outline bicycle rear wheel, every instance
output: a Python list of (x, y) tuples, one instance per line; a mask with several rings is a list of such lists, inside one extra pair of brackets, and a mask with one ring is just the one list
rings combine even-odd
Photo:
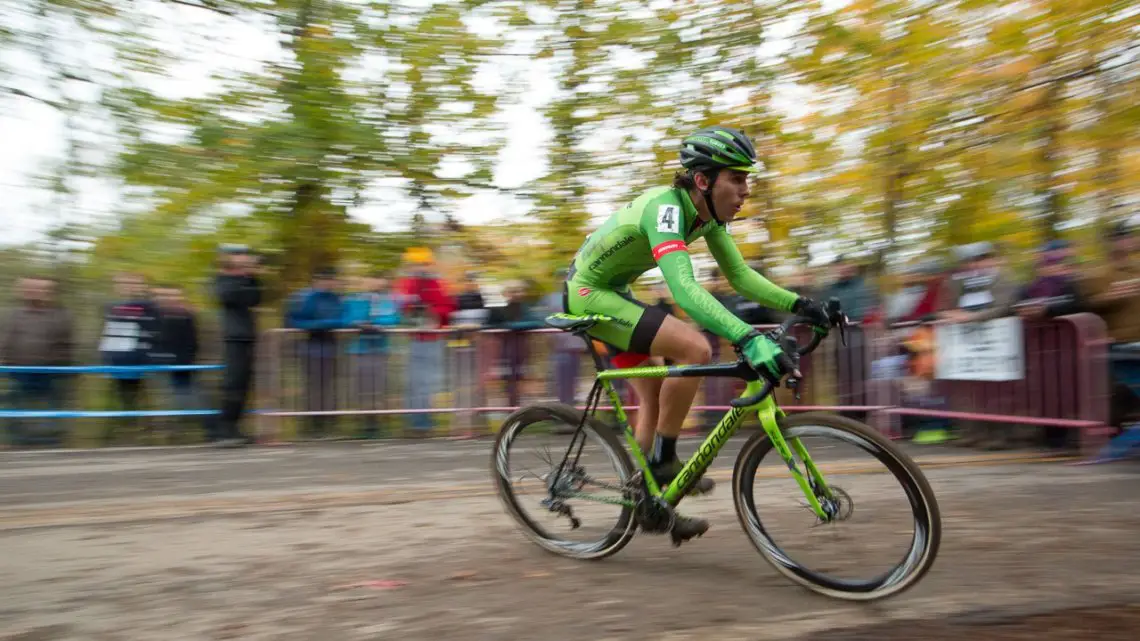
[[(799, 468), (812, 485), (815, 495), (835, 515), (823, 523), (808, 506), (803, 493), (788, 473), (788, 467), (765, 432), (756, 433), (744, 446), (735, 464), (733, 483), (735, 507), (742, 526), (758, 551), (776, 569), (791, 580), (817, 593), (840, 599), (867, 601), (893, 596), (915, 585), (934, 563), (940, 545), (941, 519), (934, 493), (919, 467), (903, 452), (872, 428), (844, 417), (823, 413), (807, 413), (780, 420), (780, 427)], [(796, 452), (796, 440), (805, 449), (825, 482), (818, 482)], [(781, 525), (810, 522), (811, 528), (783, 538)], [(780, 494), (795, 497), (794, 501), (780, 502)], [(874, 566), (869, 570), (855, 568), (863, 564)], [(790, 551), (793, 546), (804, 549), (802, 553)], [(766, 457), (771, 467), (762, 467)]]
[[(599, 559), (612, 555), (627, 545), (637, 531), (632, 502), (625, 487), (633, 473), (633, 464), (611, 427), (592, 417), (587, 419), (580, 432), (567, 433), (567, 427), (577, 429), (583, 413), (564, 404), (548, 403), (524, 407), (508, 417), (497, 435), (491, 458), (491, 471), (500, 500), (526, 536), (543, 548), (558, 555), (578, 559)], [(564, 510), (569, 510), (578, 522), (574, 523)]]

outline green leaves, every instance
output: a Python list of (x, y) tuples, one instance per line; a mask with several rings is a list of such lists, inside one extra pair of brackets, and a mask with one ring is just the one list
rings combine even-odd
[[(28, 99), (13, 88), (53, 106), (74, 124), (66, 158), (43, 177), (59, 193), (56, 208), (75, 200), (77, 176), (104, 175), (126, 185), (120, 223), (91, 255), (110, 264), (130, 260), (132, 244), (173, 243), (170, 251), (144, 261), (157, 272), (221, 238), (242, 239), (284, 257), (281, 287), (299, 284), (320, 261), (394, 255), (413, 238), (428, 241), (439, 220), (451, 220), (446, 231), (510, 273), (545, 273), (566, 263), (592, 225), (645, 188), (667, 183), (676, 168), (678, 140), (699, 127), (718, 123), (745, 129), (768, 171), (757, 177), (747, 211), (769, 235), (749, 250), (798, 260), (806, 244), (827, 240), (844, 249), (875, 248), (889, 241), (907, 252), (1090, 215), (1135, 197), (1140, 90), (1129, 56), (1135, 55), (1135, 21), (1126, 2), (1023, 3), (996, 10), (987, 2), (914, 3), (856, 0), (845, 4), (718, 0), (709, 4), (606, 0), (441, 0), (429, 4), (387, 0), (163, 0), (177, 15), (203, 18), (181, 40), (208, 51), (231, 27), (274, 31), (263, 65), (220, 65), (209, 86), (188, 97), (161, 89), (184, 72), (184, 50), (162, 40), (163, 26), (139, 4), (97, 0), (43, 0), (33, 5), (6, 4), (21, 20), (0, 20), (0, 47), (43, 57), (48, 77), (40, 88), (19, 68), (0, 69), (0, 101)], [(524, 148), (536, 178), (511, 193), (526, 222), (472, 230), (455, 221), (478, 193), (493, 190), (501, 149)], [(545, 128), (509, 136), (505, 107), (521, 105), (540, 112)], [(115, 51), (115, 59), (101, 66), (52, 52), (77, 50), (81, 41)], [(370, 232), (355, 216), (407, 228), (414, 214), (418, 231), (388, 236)], [(80, 124), (114, 119), (114, 131), (93, 144)], [(504, 238), (522, 245), (517, 255), (493, 249)], [(494, 211), (481, 219), (503, 222), (507, 214)], [(112, 151), (96, 161), (90, 146)]]

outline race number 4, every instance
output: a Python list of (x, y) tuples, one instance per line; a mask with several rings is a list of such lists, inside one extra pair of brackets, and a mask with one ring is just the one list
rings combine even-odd
[(680, 212), (679, 207), (672, 205), (661, 205), (658, 210), (657, 221), (657, 231), (661, 233), (671, 233), (676, 234), (680, 233)]

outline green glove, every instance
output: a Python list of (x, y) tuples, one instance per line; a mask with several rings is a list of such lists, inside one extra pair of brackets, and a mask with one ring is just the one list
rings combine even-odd
[(785, 374), (784, 361), (791, 362), (778, 344), (762, 333), (754, 331), (747, 335), (737, 344), (737, 348), (751, 367), (762, 375), (769, 376), (777, 382)]

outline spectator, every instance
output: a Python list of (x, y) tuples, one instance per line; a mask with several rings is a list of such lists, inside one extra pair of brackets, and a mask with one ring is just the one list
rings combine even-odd
[[(0, 363), (9, 366), (67, 366), (73, 364), (73, 321), (69, 312), (57, 304), (55, 296), (56, 281), (45, 277), (20, 279), (19, 286), (22, 304), (12, 312), (4, 329), (0, 353)], [(66, 376), (58, 374), (11, 373), (14, 388), (12, 396), (16, 409), (37, 410), (63, 410)], [(62, 441), (63, 432), (57, 419), (25, 420), (12, 418), (8, 423), (9, 429), (8, 442), (16, 447), (40, 443), (59, 445)]]
[[(359, 330), (361, 335), (350, 344), (349, 351), (355, 363), (355, 371), (357, 398), (362, 409), (377, 410), (387, 409), (388, 385), (387, 374), (389, 366), (389, 336), (382, 330), (398, 325), (401, 319), (399, 302), (391, 291), (389, 275), (385, 272), (376, 272), (371, 277), (363, 279), (361, 292), (346, 301), (346, 324)], [(377, 436), (379, 422), (376, 415), (366, 415), (364, 436), (371, 439)]]
[[(164, 365), (193, 365), (197, 360), (199, 344), (196, 315), (187, 303), (181, 289), (173, 285), (165, 285), (154, 290), (160, 311), (158, 336), (156, 341), (155, 362)], [(172, 371), (169, 376), (177, 410), (197, 410), (201, 407), (195, 387), (193, 371)], [(206, 420), (204, 430), (208, 437), (215, 430)]]
[[(402, 313), (406, 323), (422, 330), (436, 330), (448, 325), (456, 307), (454, 299), (448, 295), (443, 283), (432, 268), (434, 258), (429, 248), (410, 248), (405, 255), (406, 276), (401, 280), (397, 289), (403, 298)], [(437, 332), (421, 331), (411, 335), (407, 367), (407, 395), (406, 404), (409, 409), (429, 409), (435, 396), (442, 384), (444, 353), (443, 335)], [(412, 414), (410, 422), (417, 435), (427, 435), (435, 424), (431, 415), (425, 412)]]
[[(450, 324), (456, 332), (448, 344), (448, 350), (452, 357), (450, 361), (451, 367), (450, 375), (453, 403), (456, 407), (476, 407), (479, 403), (481, 386), (479, 382), (481, 377), (478, 367), (477, 345), (474, 338), (474, 332), (485, 325), (489, 314), (477, 280), (477, 273), (469, 272), (464, 275), (464, 288), (457, 298), (458, 310), (451, 316)], [(474, 431), (474, 414), (456, 416), (456, 420), (464, 423), (462, 427)]]
[(457, 298), (457, 310), (461, 312), (478, 312), (475, 314), (465, 315), (465, 320), (474, 321), (474, 324), (482, 324), (483, 319), (479, 319), (486, 307), (485, 301), (478, 284), (475, 272), (467, 272), (464, 277), (464, 288)]
[(222, 316), (223, 360), (225, 368), (223, 376), (221, 418), (218, 422), (208, 422), (207, 440), (223, 446), (239, 446), (251, 440), (244, 437), (239, 426), (252, 384), (257, 332), (256, 319), (252, 310), (262, 302), (262, 286), (257, 274), (259, 270), (255, 257), (243, 246), (222, 246), (220, 258), (220, 270), (215, 280), (215, 292), (221, 307)]
[[(935, 366), (934, 331), (928, 322), (937, 320), (941, 307), (949, 297), (946, 292), (947, 281), (941, 261), (937, 258), (917, 259), (903, 268), (900, 275), (901, 285), (896, 292), (884, 297), (881, 321), (888, 329), (887, 340), (895, 347), (878, 362), (889, 367), (896, 363), (901, 370), (881, 377), (895, 379), (904, 403), (909, 406), (932, 410), (945, 409), (946, 398), (940, 394), (934, 384)], [(949, 423), (941, 418), (903, 415), (900, 419), (904, 436), (914, 437), (915, 441), (929, 443), (947, 440)]]
[[(115, 285), (120, 301), (107, 306), (104, 316), (105, 320), (100, 347), (103, 362), (108, 365), (138, 367), (150, 365), (159, 329), (158, 325), (160, 313), (154, 302), (148, 298), (145, 281), (139, 274), (123, 273), (115, 277)], [(127, 411), (139, 411), (145, 373), (141, 371), (126, 371), (111, 374), (121, 409)], [(140, 423), (137, 417), (125, 417), (116, 423), (121, 427), (138, 427)], [(103, 439), (105, 444), (109, 444), (113, 439), (116, 422), (108, 423)], [(148, 427), (146, 437), (154, 437)]]
[(941, 264), (937, 259), (925, 259), (908, 266), (902, 272), (902, 287), (895, 293), (885, 298), (884, 306), (884, 320), (888, 327), (900, 323), (911, 323), (934, 319), (941, 310), (940, 306), (947, 296), (944, 292), (946, 282)]
[[(793, 271), (785, 277), (778, 279), (779, 284), (802, 296), (821, 301), (826, 300), (819, 295), (827, 293), (818, 286), (822, 281), (822, 275), (818, 269), (806, 265), (801, 268), (797, 266), (793, 267)], [(765, 311), (773, 324), (778, 324), (791, 317), (791, 313), (769, 309)]]
[(507, 302), (505, 306), (491, 309), (490, 327), (512, 330), (503, 336), (501, 357), (506, 365), (506, 382), (509, 407), (521, 406), (521, 386), (525, 378), (528, 351), (526, 330), (536, 329), (544, 326), (536, 311), (531, 293), (535, 284), (524, 281), (516, 280), (508, 284), (505, 291)]
[(868, 283), (866, 267), (861, 266), (856, 263), (842, 256), (835, 262), (838, 279), (826, 292), (822, 299), (838, 298), (844, 312), (852, 322), (862, 322), (867, 315), (876, 307), (876, 295), (872, 286)]
[[(980, 322), (1010, 316), (1018, 294), (1018, 288), (1012, 277), (1004, 268), (1003, 262), (995, 246), (987, 241), (959, 247), (955, 250), (963, 264), (950, 278), (946, 290), (948, 297), (944, 304), (946, 310), (940, 314), (940, 321), (953, 323)], [(1016, 443), (1031, 439), (1037, 430), (1031, 427), (1011, 427), (1003, 425), (990, 425), (973, 420), (960, 422), (958, 445), (968, 447), (975, 446), (990, 450), (1007, 449)]]
[(1016, 300), (1018, 290), (1011, 275), (1007, 273), (996, 248), (990, 242), (980, 242), (958, 248), (963, 265), (950, 279), (946, 291), (949, 298), (943, 306), (948, 310), (940, 315), (942, 319), (951, 322), (973, 322), (1001, 318), (1009, 315)]
[(1020, 302), (1015, 308), (1022, 318), (1031, 319), (1051, 318), (1082, 312), (1086, 307), (1072, 263), (1072, 256), (1068, 249), (1068, 244), (1063, 241), (1054, 241), (1042, 249), (1037, 278), (1021, 291)]
[[(310, 287), (297, 293), (289, 305), (287, 313), (287, 327), (307, 331), (307, 337), (301, 345), (303, 367), (306, 384), (306, 411), (328, 411), (336, 409), (336, 384), (337, 348), (334, 330), (345, 328), (345, 306), (340, 293), (336, 270), (330, 267), (316, 269)], [(302, 437), (319, 438), (330, 436), (330, 426), (336, 422), (334, 417), (323, 415), (310, 415), (302, 432)]]
[(1110, 248), (1107, 266), (1093, 281), (1095, 294), (1091, 300), (1093, 310), (1104, 318), (1111, 341), (1110, 356), (1113, 391), (1112, 396), (1112, 425), (1121, 426), (1133, 418), (1140, 404), (1140, 233), (1134, 224), (1123, 222), (1114, 226), (1109, 235)]
[[(573, 406), (575, 403), (576, 389), (582, 357), (585, 347), (584, 341), (568, 332), (558, 332), (548, 336), (552, 348), (553, 360), (549, 378), (549, 388), (554, 390), (559, 402)], [(565, 283), (568, 272), (567, 268), (559, 268), (555, 273), (555, 281), (558, 285), (555, 290), (542, 298), (539, 304), (539, 315), (544, 318), (553, 314), (564, 313)], [(566, 431), (564, 426), (559, 425), (560, 431)]]

